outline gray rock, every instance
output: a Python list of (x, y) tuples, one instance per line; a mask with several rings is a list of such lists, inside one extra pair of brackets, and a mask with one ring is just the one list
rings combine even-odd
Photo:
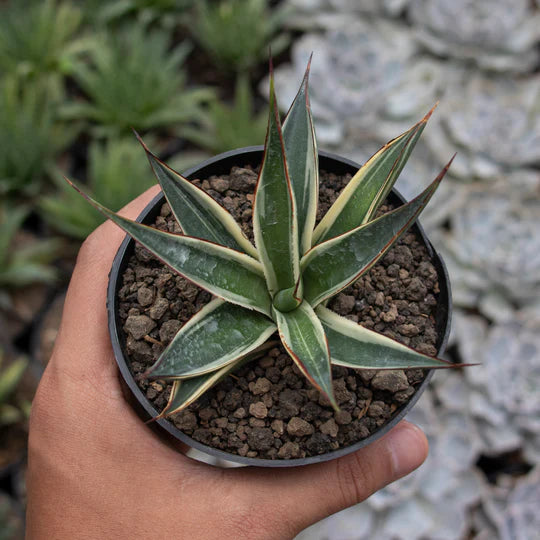
[(219, 192), (219, 193), (223, 193), (230, 188), (230, 181), (224, 178), (218, 177), (210, 180), (210, 184), (211, 188)]
[(325, 422), (320, 426), (320, 430), (323, 434), (328, 435), (334, 438), (338, 435), (339, 428), (334, 419), (335, 418), (331, 418)]
[(181, 326), (181, 322), (175, 319), (170, 320), (165, 322), (161, 327), (159, 333), (161, 341), (165, 344), (169, 343), (175, 336)]
[(249, 388), (251, 392), (255, 395), (261, 395), (266, 393), (271, 389), (271, 384), (269, 380), (263, 377), (257, 379), (257, 381), (249, 383)]
[(143, 287), (139, 288), (137, 292), (137, 299), (140, 305), (144, 306), (148, 306), (153, 303), (154, 297), (154, 292), (151, 288), (143, 286)]
[(273, 445), (274, 439), (273, 434), (271, 429), (261, 427), (257, 427), (252, 429), (248, 436), (248, 445), (254, 450), (260, 451), (264, 451), (270, 449)]
[(352, 295), (339, 294), (333, 303), (333, 309), (338, 313), (343, 315), (348, 314), (352, 311), (355, 305), (356, 300), (354, 296)]
[(124, 326), (125, 331), (129, 333), (135, 340), (142, 339), (146, 335), (153, 329), (155, 328), (156, 324), (152, 319), (145, 315), (137, 315), (133, 316), (128, 317)]
[(279, 449), (278, 453), (278, 457), (282, 459), (289, 459), (300, 458), (301, 454), (300, 449), (298, 444), (290, 441), (288, 441)]
[(263, 402), (255, 402), (257, 403), (252, 403), (249, 407), (249, 413), (256, 418), (261, 419), (266, 418), (268, 414), (268, 410), (266, 406)]
[(375, 375), (371, 381), (372, 388), (379, 390), (385, 390), (394, 393), (407, 390), (409, 387), (408, 379), (403, 370), (381, 370)]
[(158, 297), (154, 302), (154, 304), (150, 307), (148, 311), (148, 315), (154, 320), (159, 320), (165, 313), (169, 307), (169, 303), (167, 299), (162, 297)]
[(311, 424), (299, 417), (294, 417), (287, 423), (287, 432), (292, 436), (304, 436), (313, 434), (314, 430), (313, 426)]

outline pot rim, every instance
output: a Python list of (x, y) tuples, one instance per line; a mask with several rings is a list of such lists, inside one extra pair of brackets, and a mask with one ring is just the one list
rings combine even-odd
[[(351, 445), (319, 455), (294, 459), (265, 459), (245, 457), (214, 448), (195, 440), (184, 433), (168, 420), (163, 418), (154, 422), (174, 438), (189, 446), (215, 458), (243, 465), (262, 467), (285, 467), (300, 466), (318, 463), (338, 458), (358, 450), (380, 438), (401, 421), (416, 403), (429, 383), (434, 370), (428, 370), (428, 373), (411, 398), (401, 406), (398, 413), (388, 422), (369, 436)], [(136, 242), (126, 235), (115, 256), (109, 275), (107, 295), (108, 326), (115, 359), (124, 381), (138, 403), (139, 412), (148, 418), (156, 417), (160, 413), (150, 402), (139, 387), (130, 371), (122, 343), (122, 330), (117, 314), (117, 294), (121, 277), (129, 256)], [(448, 272), (442, 258), (433, 247), (418, 220), (412, 226), (421, 237), (426, 246), (432, 262), (436, 268), (439, 281), (438, 313), (443, 331), (439, 336), (437, 350), (439, 356), (445, 350), (450, 334), (452, 302)], [(263, 146), (250, 146), (225, 152), (208, 159), (187, 170), (183, 175), (188, 178), (207, 177), (213, 174), (224, 174), (223, 170), (230, 169), (234, 164), (243, 165), (253, 162), (259, 163), (262, 159)], [(356, 162), (333, 153), (319, 150), (319, 160), (331, 162), (344, 172), (355, 172), (361, 167)], [(148, 217), (158, 204), (164, 203), (164, 195), (160, 191), (137, 217), (137, 222), (142, 222)], [(394, 194), (402, 203), (406, 201), (397, 190), (393, 189)], [(227, 164), (222, 171), (212, 171), (215, 166)], [(260, 153), (258, 160), (254, 159)]]

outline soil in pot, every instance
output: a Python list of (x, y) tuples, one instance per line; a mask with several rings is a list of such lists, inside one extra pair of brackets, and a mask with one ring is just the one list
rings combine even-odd
[[(422, 370), (394, 371), (355, 370), (334, 366), (333, 373), (335, 394), (341, 409), (337, 413), (299, 371), (276, 338), (271, 338), (275, 343), (262, 357), (244, 366), (223, 380), (186, 410), (168, 417), (179, 429), (197, 441), (232, 454), (265, 459), (290, 459), (313, 456), (351, 445), (367, 437), (389, 421), (400, 407), (410, 399), (426, 375)], [(421, 240), (413, 233), (407, 233), (369, 273), (331, 300), (327, 307), (342, 315), (425, 353), (435, 355), (437, 336), (434, 316), (438, 289), (437, 273)], [(137, 246), (122, 277), (122, 286), (119, 292), (119, 314), (125, 334), (126, 351), (132, 374), (136, 377), (154, 363), (182, 325), (211, 299), (211, 295), (175, 274), (156, 259), (144, 248)], [(230, 175), (192, 181), (204, 189), (227, 209), (241, 225), (247, 236), (252, 239), (251, 223), (253, 194), (258, 174), (251, 168), (234, 167)], [(321, 173), (318, 220), (324, 215), (351, 177)], [(158, 410), (164, 409), (171, 387), (162, 381), (138, 380), (139, 386)], [(154, 223), (157, 228), (173, 232), (180, 230), (166, 203)], [(388, 211), (392, 207), (382, 205), (380, 213)]]

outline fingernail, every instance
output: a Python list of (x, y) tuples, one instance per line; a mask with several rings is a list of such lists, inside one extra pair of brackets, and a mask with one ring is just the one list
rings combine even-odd
[(414, 424), (404, 421), (391, 431), (387, 442), (393, 465), (394, 477), (399, 478), (408, 474), (413, 471), (423, 463), (427, 456), (428, 448), (428, 444), (427, 439), (422, 430)]

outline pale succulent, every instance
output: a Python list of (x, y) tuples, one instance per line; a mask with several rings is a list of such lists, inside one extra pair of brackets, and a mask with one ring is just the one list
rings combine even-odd
[(459, 154), (452, 168), (452, 174), (466, 180), (473, 178), (488, 179), (518, 167), (535, 166), (540, 164), (540, 76), (534, 75), (524, 79), (501, 77), (483, 77), (470, 71), (457, 69), (448, 72), (447, 87), (437, 119), (431, 127), (431, 132), (427, 144), (441, 164), (450, 149), (457, 149)]
[(479, 436), (482, 453), (490, 455), (497, 454), (521, 448), (526, 459), (533, 463), (539, 462), (540, 454), (540, 395), (538, 391), (540, 383), (540, 321), (518, 312), (510, 322), (489, 325), (483, 318), (473, 315), (465, 315), (456, 310), (455, 325), (458, 350), (464, 361), (473, 359), (482, 363), (482, 370), (466, 370), (463, 374), (451, 373), (436, 383), (437, 396), (441, 404), (453, 414), (469, 414)]
[(527, 0), (454, 0), (450, 2), (446, 0), (412, 0), (409, 10), (409, 15), (414, 27), (414, 32), (419, 41), (435, 54), (472, 61), (482, 68), (505, 72), (527, 72), (536, 66), (539, 58), (536, 46), (540, 40), (540, 12)]
[(314, 117), (320, 142), (340, 148), (345, 144), (350, 143), (361, 148), (365, 146), (366, 135), (374, 135), (380, 139), (385, 140), (405, 130), (425, 108), (425, 103), (435, 102), (440, 94), (444, 85), (439, 63), (429, 58), (419, 57), (418, 46), (404, 27), (388, 20), (367, 20), (348, 13), (335, 11), (324, 16), (320, 21), (323, 31), (309, 32), (297, 39), (291, 49), (291, 63), (279, 66), (276, 71), (276, 88), (283, 97), (282, 106), (291, 103), (296, 93), (295, 79), (301, 74), (312, 50), (318, 51), (310, 77), (314, 87), (311, 96)]
[(375, 213), (388, 194), (422, 132), (431, 112), (409, 130), (383, 147), (355, 175), (319, 224), (315, 227), (318, 198), (318, 155), (308, 96), (309, 63), (302, 84), (282, 126), (280, 120), (271, 76), (269, 121), (264, 153), (254, 198), (253, 227), (256, 248), (250, 243), (230, 214), (207, 194), (157, 159), (143, 144), (152, 167), (183, 234), (171, 234), (135, 222), (114, 213), (87, 197), (98, 209), (176, 272), (217, 297), (210, 302), (182, 327), (157, 361), (143, 376), (175, 382), (166, 412), (170, 414), (184, 408), (225, 375), (234, 370), (277, 332), (285, 348), (303, 374), (337, 408), (332, 386), (331, 364), (353, 368), (399, 369), (449, 367), (448, 362), (419, 353), (399, 343), (337, 315), (325, 307), (325, 302), (352, 283), (379, 261), (398, 238), (412, 225), (435, 191), (450, 163), (417, 198), (376, 219)]

